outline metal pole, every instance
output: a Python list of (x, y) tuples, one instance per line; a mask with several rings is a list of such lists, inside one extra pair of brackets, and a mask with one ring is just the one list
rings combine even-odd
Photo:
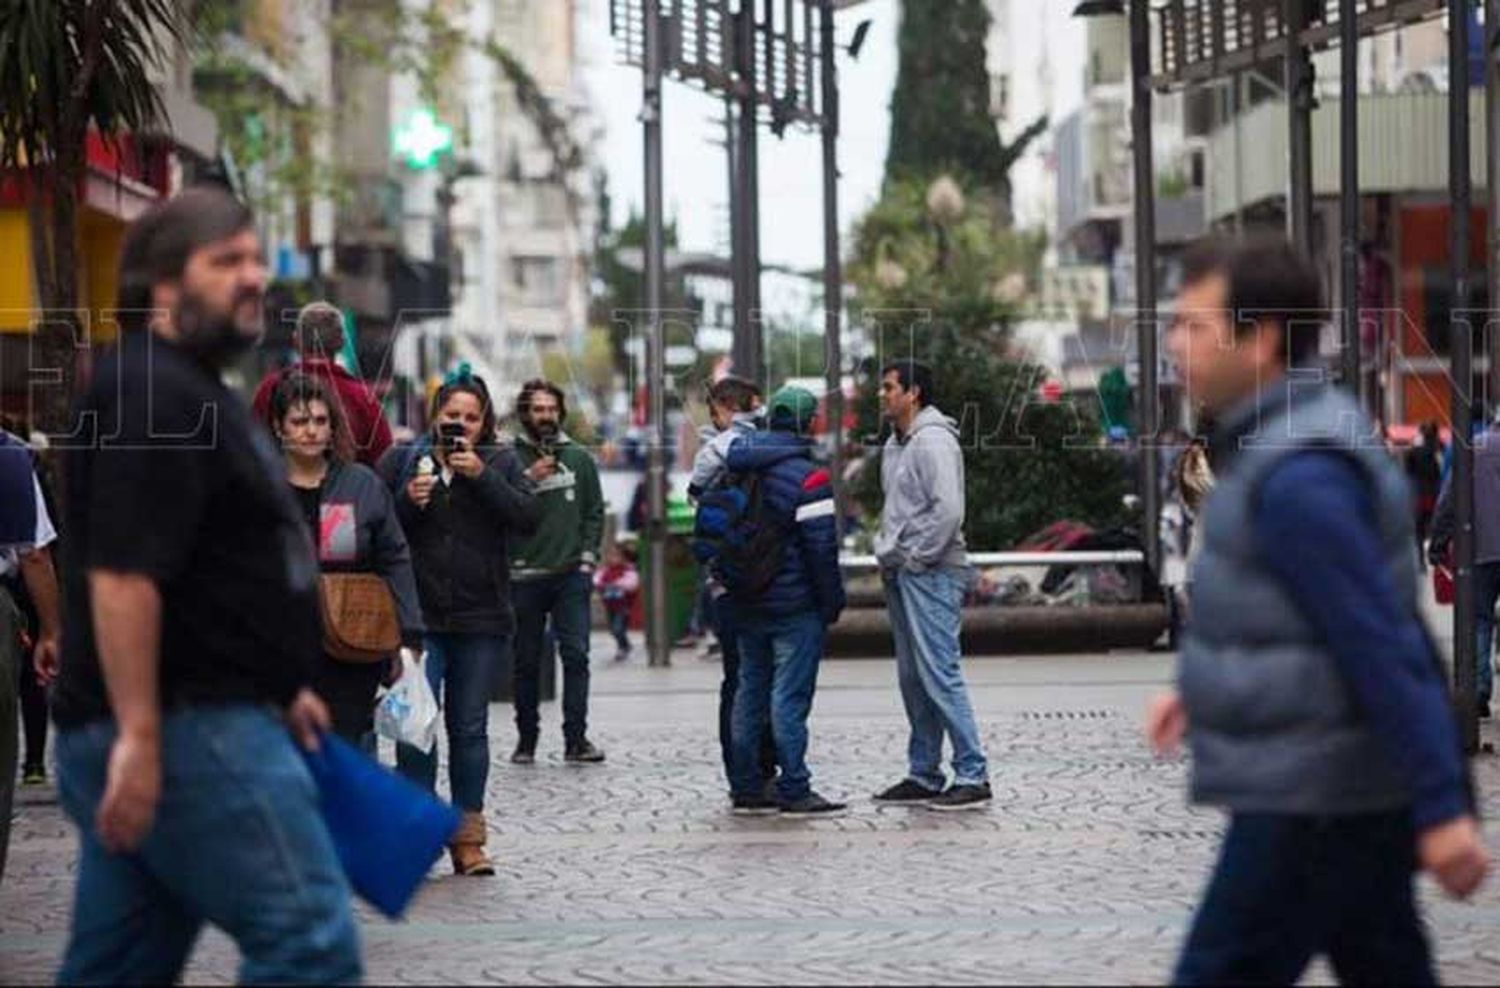
[(1358, 282), (1360, 237), (1360, 210), (1358, 126), (1358, 43), (1357, 0), (1340, 0), (1341, 61), (1340, 138), (1341, 172), (1340, 195), (1342, 243), (1340, 289), (1343, 343), (1342, 360), (1342, 384), (1359, 400), (1361, 393), (1362, 372)]
[(1311, 113), (1314, 101), (1312, 64), (1308, 53), (1301, 41), (1301, 33), (1307, 22), (1307, 0), (1285, 0), (1284, 10), (1287, 24), (1286, 83), (1289, 117), (1289, 182), (1287, 218), (1289, 237), (1297, 249), (1310, 258), (1312, 254), (1313, 202)]
[(1472, 408), (1472, 332), (1462, 311), (1468, 306), (1471, 188), (1468, 67), (1469, 53), (1469, 3), (1449, 5), (1450, 48), (1449, 127), (1451, 226), (1450, 260), (1453, 284), (1450, 325), (1452, 408), (1454, 450), (1452, 480), (1457, 525), (1455, 534), (1454, 683), (1462, 739), (1466, 750), (1474, 753), (1478, 743), (1474, 575), (1475, 553), (1474, 535), (1473, 454), (1471, 440)]
[(1155, 280), (1155, 200), (1152, 111), (1152, 91), (1149, 83), (1150, 61), (1149, 6), (1147, 0), (1132, 0), (1129, 15), (1132, 86), (1132, 137), (1134, 161), (1134, 207), (1138, 353), (1140, 363), (1139, 388), (1140, 427), (1139, 434), (1141, 500), (1144, 514), (1142, 532), (1146, 557), (1153, 572), (1159, 572), (1160, 551), (1159, 536), (1160, 493), (1157, 476), (1157, 437), (1159, 422), (1156, 285)]
[[(1494, 313), (1500, 306), (1500, 0), (1485, 0), (1486, 121), (1487, 227), (1487, 277), (1488, 313)], [(1494, 316), (1487, 313), (1485, 337), (1489, 359), (1489, 398), (1500, 401), (1500, 331), (1500, 327), (1490, 326)]]
[(1245, 233), (1242, 143), (1242, 124), (1244, 114), (1248, 108), (1248, 101), (1244, 99), (1245, 80), (1238, 72), (1232, 76), (1233, 142), (1234, 228), (1237, 235)]
[(662, 112), (663, 59), (659, 0), (644, 0), (645, 46), (643, 125), (646, 230), (645, 283), (648, 328), (647, 385), (649, 430), (647, 487), (649, 515), (647, 525), (649, 573), (646, 603), (647, 646), (650, 666), (669, 666), (671, 642), (667, 628), (666, 559), (666, 496), (664, 388), (665, 372), (662, 323), (664, 266)]
[[(837, 154), (840, 109), (837, 77), (834, 2), (830, 0), (821, 0), (821, 50), (823, 183), (825, 255), (824, 259), (826, 408), (826, 421), (832, 445), (832, 472), (836, 503), (842, 505), (843, 432), (844, 400), (842, 388), (842, 271), (837, 197), (839, 176)], [(841, 509), (836, 518), (841, 536), (843, 513)]]
[(741, 232), (736, 244), (736, 263), (741, 266), (744, 291), (736, 290), (733, 359), (735, 373), (764, 385), (763, 352), (759, 324), (760, 298), (760, 272), (758, 189), (758, 113), (756, 57), (755, 0), (741, 0), (736, 28), (736, 40), (739, 93), (738, 145), (735, 160), (737, 182), (733, 194), (737, 197)]

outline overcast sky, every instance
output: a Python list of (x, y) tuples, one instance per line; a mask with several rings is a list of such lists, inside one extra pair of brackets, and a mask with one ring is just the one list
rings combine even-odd
[[(708, 250), (728, 248), (727, 166), (723, 148), (710, 142), (723, 141), (722, 102), (682, 83), (669, 80), (664, 91), (665, 191), (669, 218), (677, 221), (681, 242), (685, 248)], [(838, 16), (840, 40), (846, 42), (858, 20), (868, 17), (875, 22), (859, 62), (840, 61), (844, 127), (840, 144), (841, 183), (840, 208), (844, 226), (875, 199), (882, 178), (887, 135), (889, 99), (896, 73), (895, 35), (899, 8), (897, 0), (875, 0)], [(760, 136), (761, 234), (763, 261), (814, 269), (822, 264), (821, 144), (817, 133), (791, 129), (782, 141), (763, 129)], [(638, 116), (641, 105), (642, 73), (617, 63), (608, 33), (608, 0), (585, 0), (587, 15), (579, 43), (590, 64), (586, 75), (607, 132), (602, 150), (617, 222), (643, 200), (642, 137)]]
[[(899, 0), (873, 0), (839, 14), (839, 40), (846, 44), (859, 20), (872, 20), (870, 35), (857, 63), (843, 57), (840, 63), (842, 106), (840, 216), (844, 229), (876, 200), (883, 175), (889, 123), (889, 105), (897, 71), (896, 39), (900, 12)], [(669, 219), (677, 220), (681, 244), (689, 250), (728, 250), (727, 167), (722, 146), (722, 102), (685, 84), (669, 80), (664, 91), (665, 190)], [(760, 141), (761, 238), (763, 262), (812, 269), (822, 265), (821, 145), (817, 133), (790, 129), (783, 141), (762, 129)], [(640, 112), (642, 80), (640, 70), (617, 64), (608, 29), (608, 0), (581, 0), (586, 13), (579, 41), (588, 81), (607, 132), (601, 151), (618, 222), (642, 202), (643, 172)], [(1014, 28), (1023, 29), (1028, 42), (1014, 44), (1014, 58), (1039, 60), (1041, 50), (1050, 50), (1051, 73), (1072, 72), (1071, 62), (1081, 59), (1081, 29), (1053, 11), (1055, 0), (1015, 0)], [(1051, 96), (1031, 95), (1035, 87), (1018, 87), (1027, 98), (1072, 101), (1074, 88), (1063, 84)], [(1040, 148), (1024, 173), (1034, 183), (1045, 184)], [(1049, 110), (1049, 106), (1019, 107), (1020, 115), (1033, 115)], [(1032, 77), (1035, 66), (1019, 65), (1016, 70)], [(1027, 203), (1018, 200), (1018, 213), (1028, 215)], [(1067, 106), (1051, 106), (1055, 118)], [(1032, 194), (1022, 187), (1017, 200)]]

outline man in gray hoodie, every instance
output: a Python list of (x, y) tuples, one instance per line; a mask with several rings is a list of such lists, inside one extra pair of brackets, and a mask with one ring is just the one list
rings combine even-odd
[[(882, 369), (882, 410), (894, 429), (882, 452), (881, 473), (884, 496), (881, 529), (875, 542), (892, 624), (901, 694), (910, 726), (908, 777), (874, 797), (879, 802), (925, 806), (942, 811), (981, 809), (992, 799), (985, 754), (960, 664), (961, 607), (972, 577), (962, 531), (965, 509), (964, 463), (956, 424), (935, 407), (932, 368), (916, 361), (897, 361)], [(946, 789), (940, 759), (945, 731), (953, 747), (953, 783)]]

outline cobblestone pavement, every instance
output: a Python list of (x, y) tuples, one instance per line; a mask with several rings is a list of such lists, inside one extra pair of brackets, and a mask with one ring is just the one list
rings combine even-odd
[[(727, 814), (713, 725), (719, 667), (684, 656), (672, 670), (596, 665), (593, 736), (610, 752), (607, 766), (577, 767), (562, 764), (554, 706), (545, 710), (547, 738), (537, 765), (521, 770), (505, 761), (514, 738), (507, 707), (493, 707), (495, 766), (489, 785), (489, 815), (501, 874), (494, 880), (456, 879), (437, 869), (405, 923), (390, 924), (363, 912), (369, 979), (377, 983), (922, 983), (1157, 983), (1166, 976), (1222, 827), (1220, 817), (1184, 806), (1182, 764), (1153, 761), (1138, 738), (1142, 704), (1170, 674), (1164, 656), (1125, 656), (971, 661), (969, 671), (990, 754), (997, 800), (988, 812), (954, 815), (876, 807), (867, 796), (902, 774), (905, 733), (890, 662), (839, 662), (826, 664), (812, 723), (811, 762), (819, 790), (854, 802), (847, 818), (812, 822), (733, 818)], [(48, 979), (64, 939), (72, 881), (74, 835), (46, 794), (27, 791), (0, 896), (0, 984)], [(1446, 981), (1500, 983), (1500, 881), (1472, 905), (1451, 905), (1424, 887)], [(231, 981), (237, 957), (228, 940), (212, 932), (201, 941), (187, 976), (194, 982)], [(1478, 769), (1493, 821), (1500, 770), (1491, 758)]]

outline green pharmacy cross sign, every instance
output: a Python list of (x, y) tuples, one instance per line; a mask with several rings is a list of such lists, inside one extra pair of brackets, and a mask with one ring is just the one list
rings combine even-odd
[(441, 156), (452, 149), (454, 141), (452, 128), (440, 122), (429, 108), (418, 108), (393, 130), (393, 149), (413, 170), (427, 170), (433, 168)]

